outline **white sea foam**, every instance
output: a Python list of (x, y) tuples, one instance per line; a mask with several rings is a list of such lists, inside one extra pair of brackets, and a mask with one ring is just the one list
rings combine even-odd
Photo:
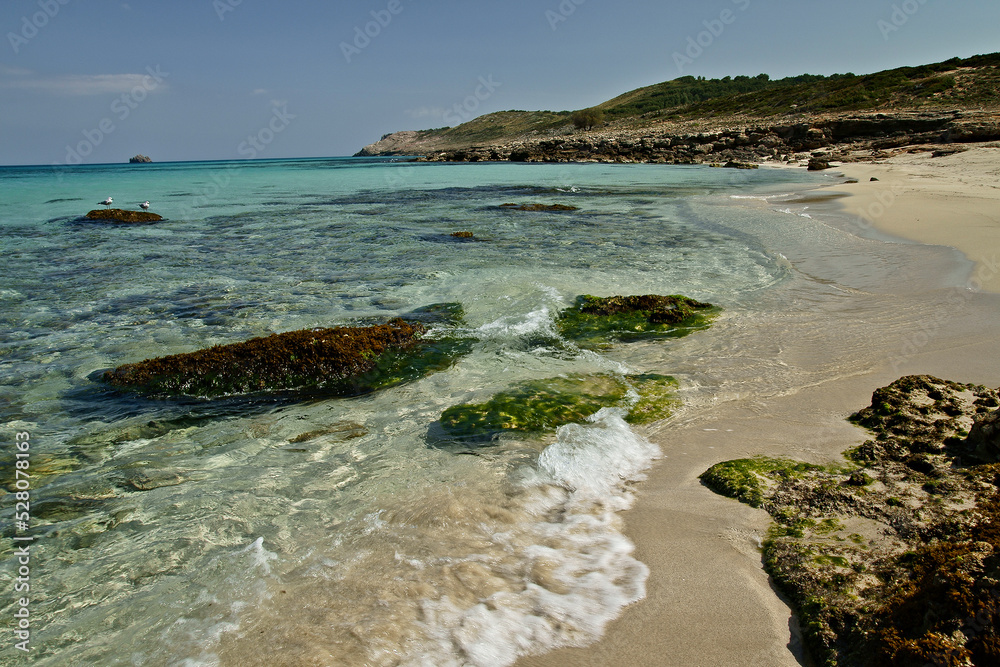
[(550, 336), (555, 336), (553, 313), (546, 305), (527, 314), (502, 317), (480, 326), (475, 330), (475, 334), (482, 340), (507, 340), (513, 338), (521, 338), (540, 334)]
[(766, 202), (777, 195), (761, 196), (763, 195), (730, 195), (730, 199), (735, 200), (751, 200), (762, 201)]
[(648, 567), (632, 557), (633, 544), (621, 534), (618, 512), (629, 507), (634, 499), (628, 483), (639, 479), (659, 453), (657, 447), (631, 430), (619, 410), (604, 408), (590, 418), (588, 424), (563, 426), (558, 430), (556, 441), (543, 451), (536, 469), (524, 472), (522, 512), (539, 518), (516, 527), (515, 532), (495, 535), (495, 539), (520, 560), (527, 579), (521, 590), (498, 591), (483, 602), (467, 607), (447, 597), (420, 603), (427, 644), (400, 664), (410, 667), (426, 665), (496, 667), (512, 664), (519, 656), (569, 645), (584, 645), (600, 638), (606, 624), (625, 606), (644, 597)]
[(587, 425), (571, 424), (560, 427), (557, 433), (557, 441), (540, 454), (538, 466), (555, 480), (571, 489), (581, 497), (622, 499), (627, 496), (620, 491), (622, 482), (639, 479), (641, 474), (660, 453), (657, 447), (631, 430), (622, 417), (622, 410), (617, 408), (603, 408), (591, 417)]

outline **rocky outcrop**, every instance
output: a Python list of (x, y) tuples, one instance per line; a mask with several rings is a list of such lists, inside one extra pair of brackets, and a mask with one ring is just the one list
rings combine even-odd
[(139, 154), (129, 159), (129, 163), (152, 163), (152, 159), (147, 156)]
[[(845, 454), (848, 461), (823, 466), (786, 459), (759, 457), (718, 463), (700, 476), (704, 484), (719, 493), (767, 510), (774, 522), (763, 545), (765, 567), (775, 583), (794, 603), (814, 663), (835, 667), (868, 667), (923, 665), (1000, 665), (1000, 612), (1000, 464), (970, 457), (985, 441), (996, 445), (999, 391), (925, 376), (908, 376), (873, 392), (871, 404), (850, 419), (872, 431), (873, 438)], [(974, 418), (979, 421), (967, 438), (963, 437)]]
[(128, 211), (121, 209), (114, 208), (112, 209), (101, 209), (89, 211), (84, 218), (93, 221), (98, 221), (116, 223), (142, 223), (155, 222), (163, 220), (162, 216), (144, 211)]
[(1000, 410), (987, 414), (978, 419), (966, 439), (966, 445), (972, 458), (984, 463), (1000, 463)]
[[(709, 123), (659, 123), (641, 127), (608, 128), (589, 132), (564, 131), (561, 136), (536, 139), (514, 138), (487, 145), (476, 145), (441, 151), (425, 133), (408, 132), (389, 135), (361, 151), (367, 155), (412, 155), (419, 161), (474, 162), (479, 161), (550, 162), (633, 162), (683, 164), (704, 163), (756, 163), (766, 160), (803, 160), (813, 157), (836, 161), (840, 152), (876, 151), (907, 146), (1000, 140), (1000, 121), (995, 114), (967, 112), (902, 112), (819, 116), (787, 122), (778, 117), (752, 119), (739, 117), (713, 119), (709, 128), (695, 130)], [(822, 155), (809, 155), (819, 150)]]

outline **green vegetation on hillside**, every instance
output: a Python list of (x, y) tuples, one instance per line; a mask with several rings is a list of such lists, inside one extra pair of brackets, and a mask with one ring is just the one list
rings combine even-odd
[(867, 75), (839, 74), (828, 76), (806, 74), (772, 81), (765, 73), (752, 78), (744, 76), (707, 79), (688, 76), (629, 92), (598, 106), (612, 119), (646, 115), (671, 116), (686, 118), (717, 114), (746, 113), (764, 116), (790, 112), (852, 111), (886, 107), (917, 107), (937, 102), (941, 104), (1000, 105), (1000, 53), (963, 59), (955, 58), (944, 62), (916, 67), (904, 67)]
[(767, 75), (726, 77), (721, 79), (687, 76), (634, 90), (590, 108), (578, 111), (505, 111), (484, 115), (457, 126), (419, 132), (419, 140), (431, 140), (437, 150), (483, 146), (572, 131), (598, 128), (606, 122), (624, 126), (639, 126), (660, 120), (690, 120), (739, 114), (761, 117), (796, 114), (882, 110), (1000, 107), (1000, 52), (915, 67), (903, 67), (866, 75), (834, 74), (829, 76), (806, 74), (774, 80)]

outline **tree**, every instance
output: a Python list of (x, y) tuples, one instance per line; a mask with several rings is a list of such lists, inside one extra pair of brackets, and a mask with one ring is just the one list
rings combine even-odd
[(595, 125), (601, 125), (604, 121), (604, 114), (602, 110), (594, 108), (577, 111), (572, 114), (572, 122), (577, 129), (591, 130)]

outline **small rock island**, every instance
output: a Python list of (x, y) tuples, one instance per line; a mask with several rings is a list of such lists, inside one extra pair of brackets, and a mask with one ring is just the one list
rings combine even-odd
[(152, 163), (151, 158), (145, 155), (138, 154), (129, 159), (129, 163), (133, 164), (138, 163)]
[(162, 216), (157, 214), (144, 211), (128, 211), (116, 208), (98, 209), (89, 211), (85, 217), (86, 220), (107, 222), (114, 223), (136, 223), (155, 222), (163, 220)]

